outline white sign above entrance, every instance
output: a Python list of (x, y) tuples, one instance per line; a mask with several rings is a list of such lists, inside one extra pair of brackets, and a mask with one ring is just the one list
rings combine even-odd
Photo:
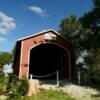
[(54, 34), (48, 33), (46, 34), (45, 35), (45, 39), (50, 40), (55, 40), (57, 36)]

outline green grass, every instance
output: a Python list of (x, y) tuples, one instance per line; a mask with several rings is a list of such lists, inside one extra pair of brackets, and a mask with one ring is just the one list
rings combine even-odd
[(46, 91), (43, 91), (38, 94), (34, 96), (28, 97), (23, 97), (22, 100), (75, 100), (75, 99), (68, 95), (68, 94), (61, 91), (48, 90), (44, 90)]

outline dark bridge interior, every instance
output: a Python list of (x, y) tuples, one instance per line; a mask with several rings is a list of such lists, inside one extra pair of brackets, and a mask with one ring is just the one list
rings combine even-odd
[[(30, 59), (29, 72), (29, 76), (30, 74), (34, 75), (41, 76), (47, 75), (51, 73), (56, 72), (58, 70), (59, 70), (59, 74), (61, 78), (61, 74), (65, 74), (65, 78), (67, 75), (66, 73), (68, 69), (67, 65), (68, 63), (68, 56), (65, 57), (62, 55), (66, 54), (67, 56), (67, 53), (64, 48), (61, 47), (55, 44), (45, 43), (43, 44), (41, 44), (31, 49), (30, 54)], [(56, 74), (53, 75), (48, 77), (40, 78), (37, 79), (56, 79)], [(35, 78), (37, 77), (32, 77)], [(63, 65), (65, 66), (62, 66)], [(63, 71), (65, 72), (62, 72)]]

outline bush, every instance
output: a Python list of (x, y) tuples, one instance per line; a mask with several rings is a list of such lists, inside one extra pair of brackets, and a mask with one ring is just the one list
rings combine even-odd
[(2, 95), (6, 90), (6, 85), (8, 81), (8, 77), (5, 77), (4, 73), (0, 70), (0, 95)]
[(0, 95), (1, 95), (5, 92), (6, 84), (4, 77), (2, 78), (0, 78)]
[(7, 86), (8, 91), (11, 91), (12, 93), (8, 99), (11, 100), (18, 100), (22, 97), (20, 96), (24, 96), (27, 95), (28, 89), (28, 81), (26, 80), (19, 80), (18, 77), (14, 76), (11, 75), (9, 79), (8, 88)]

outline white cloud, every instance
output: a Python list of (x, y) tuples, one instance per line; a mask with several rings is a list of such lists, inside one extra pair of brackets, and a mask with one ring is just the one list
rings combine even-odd
[(38, 14), (42, 14), (46, 12), (41, 8), (37, 6), (30, 6), (29, 9)]
[(41, 16), (42, 17), (48, 17), (48, 15), (46, 11), (47, 10), (42, 9), (41, 7), (35, 6), (30, 6), (29, 9), (30, 10), (35, 13)]
[(6, 41), (6, 37), (0, 37), (0, 43), (4, 43)]
[[(6, 36), (8, 33), (10, 31), (16, 28), (16, 23), (14, 19), (14, 18), (11, 17), (6, 15), (5, 13), (1, 12), (0, 13), (0, 42), (6, 40)], [(1, 36), (5, 36), (5, 38), (3, 37)]]

